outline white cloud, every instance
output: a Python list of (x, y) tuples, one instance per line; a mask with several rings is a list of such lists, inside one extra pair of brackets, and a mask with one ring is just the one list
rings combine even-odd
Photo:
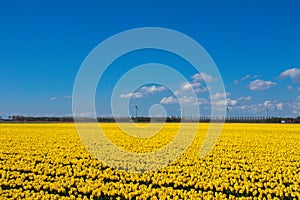
[(183, 96), (178, 98), (178, 99), (175, 97), (171, 96), (169, 97), (165, 97), (159, 102), (162, 104), (172, 104), (176, 103), (185, 104), (189, 104), (191, 105), (196, 103), (197, 99), (193, 98), (195, 97), (187, 96)]
[(240, 101), (251, 101), (252, 99), (252, 97), (250, 96), (245, 97), (247, 96), (242, 96), (237, 99)]
[(288, 106), (294, 110), (295, 111), (300, 111), (300, 99), (298, 96), (298, 101), (293, 102), (289, 102), (288, 105)]
[(217, 78), (215, 78), (212, 76), (203, 72), (199, 73), (198, 73), (192, 76), (191, 78), (195, 81), (201, 81), (208, 82), (212, 82), (217, 80)]
[(247, 111), (250, 113), (257, 114), (262, 112), (262, 105), (264, 104), (251, 104), (253, 105), (248, 105), (247, 107)]
[(221, 100), (216, 102), (216, 105), (223, 106), (234, 106), (239, 102), (237, 100), (227, 99), (228, 100), (223, 100), (225, 101)]
[(300, 113), (300, 96), (298, 96), (296, 101), (292, 102), (290, 102), (286, 105), (290, 108), (291, 108), (291, 110), (294, 115), (298, 115), (299, 117)]
[(288, 90), (293, 90), (293, 87), (289, 85), (285, 88)]
[(201, 86), (201, 84), (200, 83), (196, 83), (184, 82), (181, 86), (181, 90), (185, 90), (184, 91), (188, 90), (192, 90), (197, 87)]
[(178, 100), (180, 104), (184, 104), (195, 105), (197, 103), (197, 99), (191, 96), (183, 96), (178, 99)]
[(210, 96), (211, 101), (212, 100), (215, 100), (226, 99), (228, 95), (229, 96), (231, 94), (227, 93), (218, 93), (220, 92), (216, 93)]
[(245, 105), (237, 107), (241, 109), (244, 110), (248, 107)]
[(258, 77), (257, 75), (252, 76), (249, 74), (248, 74), (244, 76), (239, 80), (235, 80), (234, 82), (235, 84), (239, 84), (239, 83), (244, 81), (248, 79), (254, 79)]
[(210, 89), (203, 83), (203, 81), (207, 83), (210, 82), (216, 81), (217, 79), (212, 76), (202, 72), (200, 73), (195, 74), (190, 78), (193, 79), (189, 82), (184, 82), (180, 85), (180, 89), (177, 90), (173, 93), (176, 95), (185, 95), (192, 94), (189, 92), (194, 92), (198, 94), (201, 93), (206, 92)]
[(171, 96), (169, 97), (163, 97), (160, 102), (162, 104), (173, 104), (178, 103), (177, 99), (175, 97)]
[(229, 99), (225, 99), (213, 101), (212, 102), (213, 105), (222, 106), (235, 106), (238, 102), (239, 101), (235, 100), (228, 98)]
[[(274, 101), (268, 100), (261, 103), (248, 105), (244, 105), (244, 110), (247, 109), (247, 112), (257, 115), (266, 114), (266, 109), (270, 110), (268, 111), (273, 113), (277, 110), (278, 111), (282, 111), (284, 108), (285, 104), (281, 102), (277, 102), (276, 100)], [(238, 108), (242, 109), (241, 107)]]
[(233, 106), (237, 104), (238, 102), (238, 100), (235, 100), (227, 97), (230, 96), (230, 93), (217, 93), (215, 94), (214, 94), (209, 97), (211, 100), (211, 104), (219, 106)]
[(164, 91), (168, 88), (161, 86), (153, 85), (151, 86), (144, 86), (138, 89), (139, 90), (135, 92), (131, 92), (123, 94), (120, 95), (121, 98), (141, 98), (146, 96), (150, 94), (155, 94), (155, 93)]
[(280, 78), (287, 78), (287, 77), (291, 78), (294, 82), (300, 82), (300, 68), (294, 68), (286, 70), (279, 75)]
[(243, 81), (247, 79), (251, 78), (251, 75), (248, 74), (244, 76), (244, 78), (243, 76), (241, 80)]
[(296, 110), (293, 110), (292, 113), (296, 115), (299, 115), (300, 113), (300, 111)]
[(198, 98), (198, 104), (201, 105), (208, 104), (208, 100), (204, 98)]
[(268, 107), (269, 107), (273, 106), (273, 102), (268, 100), (264, 102), (263, 105), (263, 106)]
[(190, 92), (194, 92), (198, 94), (201, 93), (208, 91), (208, 87), (204, 86), (199, 82), (185, 82), (181, 84), (180, 89), (177, 90), (173, 93), (176, 95), (187, 95), (192, 93)]
[(139, 92), (133, 92), (135, 93), (131, 93), (121, 94), (120, 97), (123, 98), (141, 98), (144, 96)]
[(285, 104), (281, 103), (277, 103), (276, 106), (277, 110), (283, 110), (283, 105)]
[(58, 98), (54, 97), (50, 97), (49, 99), (50, 101), (54, 101)]
[(63, 98), (70, 99), (73, 97), (71, 95), (67, 95)]
[(285, 104), (281, 102), (266, 100), (268, 101), (266, 101), (262, 104), (260, 104), (258, 105), (266, 107), (271, 108), (276, 108), (278, 110), (283, 110), (284, 105)]
[(198, 105), (207, 104), (207, 100), (203, 98), (200, 98), (198, 99), (194, 97), (190, 96), (184, 96), (178, 97), (178, 100), (175, 96), (171, 96), (169, 97), (163, 97), (160, 102), (162, 104), (177, 104), (179, 103), (185, 105)]
[(233, 106), (237, 104), (239, 102), (237, 100), (229, 99), (227, 101), (227, 105)]
[(157, 92), (165, 91), (166, 89), (165, 87), (161, 86), (151, 85), (153, 86), (142, 86), (144, 87), (140, 88), (140, 91), (144, 94), (153, 94)]
[(276, 85), (277, 84), (271, 81), (266, 81), (258, 79), (255, 80), (249, 83), (249, 89), (252, 90), (265, 90), (270, 88), (271, 87)]
[(203, 93), (208, 91), (208, 87), (203, 87), (201, 88), (196, 88), (195, 91), (197, 93)]

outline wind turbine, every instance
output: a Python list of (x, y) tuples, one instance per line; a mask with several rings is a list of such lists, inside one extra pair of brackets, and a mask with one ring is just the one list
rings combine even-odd
[(136, 105), (134, 106), (135, 110), (135, 117), (137, 120), (138, 112), (138, 105)]
[(184, 119), (184, 106), (183, 106), (179, 109), (177, 110), (180, 110), (180, 113), (181, 117), (180, 115), (182, 122)]
[(230, 119), (229, 115), (230, 111), (227, 103), (226, 108), (226, 110), (225, 121), (227, 117), (228, 121)]
[(230, 113), (229, 108), (227, 105), (226, 109), (227, 115)]

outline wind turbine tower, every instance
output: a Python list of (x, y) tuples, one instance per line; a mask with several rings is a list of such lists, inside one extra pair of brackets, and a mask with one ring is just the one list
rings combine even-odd
[(133, 106), (135, 107), (135, 118), (137, 118), (138, 114), (138, 105)]

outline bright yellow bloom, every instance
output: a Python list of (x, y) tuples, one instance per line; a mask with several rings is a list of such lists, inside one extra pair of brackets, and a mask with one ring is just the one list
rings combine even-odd
[[(198, 153), (208, 128), (209, 124), (200, 124), (196, 137), (191, 145), (181, 158), (173, 162), (169, 166), (157, 171), (142, 173), (131, 173), (112, 169), (93, 157), (84, 147), (76, 132), (73, 124), (0, 124), (0, 199), (12, 198), (21, 199), (83, 199), (108, 197), (114, 199), (149, 199), (226, 199), (291, 198), (300, 199), (300, 154), (299, 150), (300, 132), (300, 125), (294, 124), (225, 124), (222, 134), (213, 150), (203, 159), (198, 158)], [(146, 153), (156, 150), (169, 143), (174, 137), (180, 124), (165, 124), (160, 133), (149, 138), (139, 138), (127, 135), (119, 129), (116, 124), (109, 123), (100, 125), (108, 138), (116, 145), (123, 149), (131, 152)], [(135, 129), (131, 129), (136, 135), (140, 134)], [(112, 152), (111, 159), (117, 159)], [(139, 126), (147, 126), (147, 124), (140, 124)], [(136, 166), (126, 166), (132, 168)], [(155, 125), (151, 128), (156, 129)]]

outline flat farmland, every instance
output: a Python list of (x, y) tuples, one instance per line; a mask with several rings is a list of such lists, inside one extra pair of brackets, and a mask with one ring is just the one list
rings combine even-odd
[[(57, 124), (4, 124), (0, 125), (0, 199), (12, 198), (19, 199), (153, 199), (198, 199), (202, 198), (219, 199), (300, 199), (300, 124), (224, 124), (222, 132), (216, 144), (206, 157), (199, 158), (198, 153), (208, 128), (210, 124), (199, 124), (196, 136), (191, 145), (181, 157), (160, 170), (142, 173), (133, 173), (114, 169), (93, 157), (85, 148), (80, 139), (73, 123)], [(127, 136), (113, 123), (100, 124), (106, 135), (115, 145), (128, 151), (139, 153), (145, 153), (157, 150), (168, 143), (173, 137), (180, 124), (173, 123), (165, 124), (159, 133), (149, 138), (137, 138), (133, 136)]]

